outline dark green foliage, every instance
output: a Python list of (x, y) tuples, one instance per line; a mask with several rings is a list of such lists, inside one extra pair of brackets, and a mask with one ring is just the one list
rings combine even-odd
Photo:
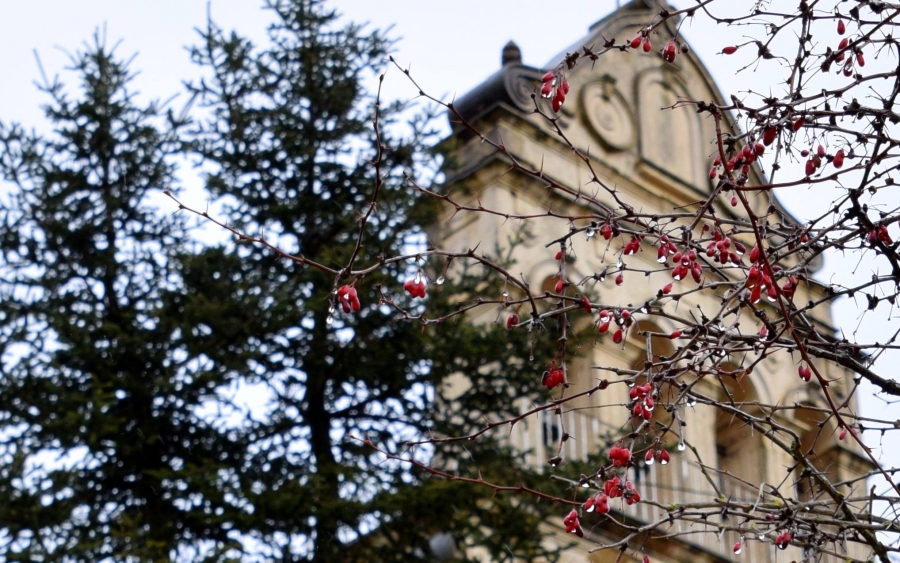
[[(443, 480), (373, 449), (430, 463), (462, 476), (505, 484), (537, 486), (535, 476), (516, 467), (520, 457), (490, 440), (410, 448), (406, 442), (470, 432), (484, 421), (517, 415), (515, 397), (538, 401), (541, 366), (552, 350), (531, 350), (527, 334), (455, 320), (423, 326), (402, 311), (436, 318), (454, 308), (452, 297), (488, 282), (463, 275), (439, 288), (430, 284), (428, 301), (410, 301), (401, 283), (426, 263), (398, 262), (347, 280), (286, 260), (261, 246), (237, 243), (198, 250), (188, 244), (181, 215), (161, 214), (147, 203), (149, 196), (171, 188), (173, 170), (167, 159), (176, 148), (205, 163), (210, 193), (224, 199), (228, 223), (248, 234), (263, 235), (283, 249), (340, 272), (358, 249), (353, 269), (376, 265), (380, 259), (425, 249), (423, 226), (436, 219), (432, 204), (423, 203), (402, 175), (427, 163), (428, 120), (414, 120), (405, 139), (393, 135), (401, 107), (380, 107), (381, 139), (371, 125), (376, 100), (364, 88), (383, 64), (391, 44), (380, 34), (341, 24), (319, 1), (293, 0), (270, 4), (276, 18), (267, 45), (256, 46), (211, 24), (191, 54), (204, 78), (190, 83), (201, 117), (191, 127), (154, 107), (139, 107), (128, 93), (129, 71), (101, 43), (73, 59), (82, 83), (77, 100), (68, 99), (61, 84), (48, 85), (50, 136), (27, 134), (18, 125), (0, 128), (2, 174), (15, 188), (0, 223), (3, 256), (0, 313), (4, 361), (0, 392), (0, 527), (17, 543), (4, 545), (9, 560), (237, 560), (402, 561), (431, 559), (429, 539), (447, 531), (462, 545), (482, 545), (494, 560), (547, 557), (538, 526), (546, 516), (527, 499), (493, 492), (489, 487)], [(456, 417), (434, 396), (451, 373), (469, 378), (470, 387), (452, 403)], [(353, 282), (363, 306), (350, 316), (333, 310), (336, 285)], [(378, 200), (357, 250), (360, 219), (373, 195), (378, 169), (381, 179)], [(38, 480), (28, 471), (43, 462), (48, 469)], [(379, 139), (384, 151), (378, 167), (372, 165)]]
[[(141, 108), (127, 91), (130, 72), (99, 39), (85, 52), (74, 55), (72, 71), (82, 80), (73, 98), (58, 81), (43, 88), (50, 99), (45, 112), (54, 132), (47, 135), (28, 133), (18, 125), (0, 127), (0, 171), (13, 188), (1, 210), (0, 235), (3, 256), (2, 307), (0, 321), (4, 361), (0, 390), (0, 418), (3, 422), (0, 479), (0, 525), (5, 531), (3, 550), (9, 560), (93, 560), (130, 554), (149, 560), (164, 560), (175, 543), (207, 539), (226, 540), (220, 524), (231, 511), (215, 471), (239, 463), (246, 444), (221, 434), (191, 413), (218, 381), (193, 378), (182, 361), (185, 349), (182, 338), (189, 330), (167, 304), (179, 280), (171, 259), (183, 246), (185, 232), (177, 218), (159, 216), (147, 201), (172, 183), (172, 168), (165, 159), (179, 147), (175, 133), (182, 124), (153, 105)], [(202, 499), (200, 505), (185, 506), (190, 498)]]

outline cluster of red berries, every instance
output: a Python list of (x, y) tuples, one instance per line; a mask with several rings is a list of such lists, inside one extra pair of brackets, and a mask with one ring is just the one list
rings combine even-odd
[(557, 366), (555, 362), (551, 362), (548, 370), (543, 373), (541, 381), (542, 384), (549, 389), (552, 389), (559, 385), (564, 383), (565, 377), (563, 370)]
[[(834, 56), (835, 62), (839, 63), (844, 62), (842, 72), (847, 77), (853, 76), (854, 62), (860, 67), (865, 67), (865, 59), (862, 51), (856, 50), (855, 55), (848, 58), (844, 61), (849, 43), (849, 38), (844, 37), (840, 42)], [(842, 21), (839, 21), (839, 33), (842, 34), (841, 29)]]
[(426, 295), (426, 285), (418, 275), (413, 279), (407, 280), (404, 285), (404, 289), (414, 298), (424, 298)]
[(652, 45), (650, 39), (646, 36), (642, 34), (638, 34), (638, 35), (634, 37), (630, 43), (631, 48), (636, 49), (642, 47), (643, 52), (650, 52), (652, 49)]
[[(746, 283), (746, 287), (751, 289), (750, 299), (753, 304), (758, 303), (761, 297), (763, 291), (765, 291), (769, 300), (773, 302), (777, 299), (778, 292), (771, 277), (766, 271), (765, 264), (760, 258), (761, 253), (758, 247), (754, 247), (749, 254), (751, 264), (749, 269)], [(786, 297), (791, 297), (798, 283), (797, 277), (790, 276), (783, 286), (782, 291)], [(781, 272), (781, 267), (773, 264), (772, 269), (773, 272)]]
[(541, 89), (541, 97), (548, 99), (552, 98), (551, 104), (554, 112), (558, 112), (565, 100), (569, 90), (569, 84), (565, 77), (559, 79), (554, 71), (549, 71), (543, 75), (542, 80), (543, 85)]
[(666, 449), (662, 449), (655, 451), (653, 449), (649, 449), (645, 456), (645, 463), (648, 465), (652, 465), (655, 460), (659, 460), (661, 465), (667, 465), (670, 460), (670, 455)]
[(649, 420), (652, 416), (652, 411), (654, 407), (654, 401), (652, 395), (652, 384), (647, 383), (643, 385), (636, 385), (630, 389), (629, 394), (630, 399), (634, 402), (632, 409), (633, 416)]
[[(616, 313), (615, 317), (615, 321), (618, 327), (613, 334), (613, 342), (617, 344), (623, 342), (625, 330), (632, 324), (631, 313), (627, 310), (622, 309)], [(604, 309), (599, 312), (599, 318), (598, 331), (602, 334), (607, 333), (615, 316), (609, 310)]]
[[(724, 168), (729, 171), (738, 170), (744, 176), (749, 175), (751, 165), (756, 159), (764, 154), (765, 150), (765, 146), (761, 143), (752, 143), (746, 145), (725, 163)], [(713, 165), (709, 172), (709, 178), (714, 181), (720, 173), (720, 167), (722, 167), (721, 156), (716, 156), (714, 160)]]
[(669, 255), (672, 254), (677, 253), (677, 246), (669, 240), (668, 235), (662, 235), (659, 240), (659, 244), (657, 262), (663, 264), (667, 263)]
[(624, 498), (627, 505), (632, 505), (641, 501), (641, 496), (637, 490), (630, 481), (626, 481), (624, 489), (622, 495)]
[(889, 234), (888, 229), (885, 225), (881, 225), (868, 232), (867, 239), (870, 245), (875, 245), (879, 240), (886, 245), (893, 245), (893, 240)]
[(684, 279), (689, 273), (696, 283), (700, 283), (702, 278), (703, 268), (701, 264), (696, 260), (697, 256), (695, 250), (690, 250), (685, 253), (677, 253), (673, 256), (673, 260), (676, 264), (672, 271), (673, 278), (677, 281)]
[(792, 539), (790, 532), (785, 531), (776, 537), (775, 541), (775, 545), (782, 550), (786, 549), (791, 543)]
[(632, 255), (641, 250), (641, 242), (643, 239), (643, 235), (636, 236), (632, 236), (628, 243), (624, 246), (623, 251), (624, 255), (628, 256)]
[(348, 285), (344, 285), (337, 291), (337, 299), (344, 313), (349, 313), (352, 311), (359, 311), (361, 306), (360, 302), (358, 298), (356, 289), (353, 287)]
[(811, 380), (811, 369), (807, 366), (801, 363), (798, 369), (798, 376), (806, 382), (808, 382)]
[(596, 511), (601, 514), (605, 514), (609, 512), (610, 508), (608, 503), (609, 497), (605, 494), (601, 493), (586, 500), (583, 506), (584, 510), (589, 513)]
[(808, 150), (801, 151), (801, 157), (808, 159), (805, 165), (805, 172), (806, 176), (811, 176), (822, 164), (822, 159), (824, 159), (826, 155), (825, 147), (820, 144), (817, 148), (815, 154), (813, 154)]
[(631, 453), (630, 449), (617, 445), (611, 447), (609, 453), (609, 457), (612, 461), (614, 467), (627, 467), (631, 460)]
[(610, 498), (616, 498), (621, 497), (623, 493), (623, 489), (620, 483), (620, 480), (618, 476), (614, 476), (610, 479), (604, 483), (604, 491), (606, 495)]
[(572, 509), (568, 515), (563, 520), (566, 532), (575, 534), (579, 537), (583, 537), (584, 533), (579, 521), (578, 515), (576, 510)]
[(713, 233), (713, 240), (706, 246), (706, 254), (721, 264), (726, 264), (730, 261), (735, 264), (740, 264), (742, 255), (746, 252), (746, 247), (738, 241), (733, 241), (718, 230)]
[(631, 505), (641, 500), (641, 496), (630, 481), (626, 481), (623, 485), (618, 476), (615, 476), (604, 483), (604, 494), (610, 498), (615, 498), (624, 497), (626, 504)]

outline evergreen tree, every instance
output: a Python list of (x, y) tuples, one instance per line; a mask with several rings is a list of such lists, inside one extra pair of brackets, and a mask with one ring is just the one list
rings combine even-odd
[[(407, 464), (388, 461), (362, 439), (396, 455), (410, 455), (406, 442), (435, 434), (457, 434), (482, 424), (482, 413), (509, 417), (512, 396), (535, 397), (541, 391), (525, 335), (458, 322), (423, 327), (388, 305), (436, 318), (453, 308), (452, 296), (490, 282), (463, 276), (430, 289), (426, 306), (404, 294), (401, 283), (419, 267), (432, 272), (443, 264), (399, 263), (352, 280), (362, 301), (360, 310), (348, 315), (335, 310), (335, 276), (285, 260), (260, 245), (232, 244), (198, 250), (188, 244), (182, 215), (161, 213), (149, 203), (154, 194), (174, 189), (172, 152), (188, 150), (213, 168), (208, 188), (226, 201), (229, 223), (247, 233), (263, 233), (281, 247), (339, 271), (356, 251), (361, 216), (371, 200), (379, 168), (383, 182), (354, 269), (423, 246), (423, 226), (435, 220), (434, 210), (403, 182), (402, 173), (425, 157), (423, 128), (406, 140), (389, 135), (400, 107), (381, 107), (381, 167), (370, 164), (377, 143), (371, 122), (374, 100), (362, 83), (383, 61), (391, 43), (381, 35), (338, 23), (318, 1), (295, 0), (270, 5), (277, 17), (268, 45), (258, 48), (211, 25), (193, 56), (207, 75), (192, 86), (206, 112), (184, 145), (181, 132), (187, 123), (154, 105), (140, 106), (129, 91), (130, 71), (101, 41), (73, 57), (73, 71), (81, 81), (76, 95), (57, 82), (45, 86), (50, 135), (31, 134), (19, 125), (0, 125), (0, 172), (13, 189), (0, 208), (2, 377), (0, 383), (0, 536), (8, 560), (406, 561), (431, 558), (436, 533), (449, 534), (459, 546), (479, 545), (496, 560), (547, 556), (538, 526), (544, 515), (487, 488), (437, 479)], [(435, 460), (427, 448), (412, 453), (464, 476), (527, 484), (533, 476), (517, 471), (513, 453), (488, 441), (450, 446)], [(435, 395), (448, 374), (464, 374), (472, 384), (453, 403), (466, 416), (444, 416)]]
[(180, 282), (174, 258), (184, 249), (185, 231), (179, 218), (158, 213), (149, 201), (173, 185), (173, 168), (167, 159), (180, 147), (176, 132), (185, 123), (154, 104), (140, 106), (127, 87), (132, 78), (127, 66), (99, 38), (85, 51), (73, 54), (71, 70), (81, 82), (73, 94), (57, 79), (42, 88), (49, 99), (44, 111), (53, 131), (45, 135), (30, 133), (19, 125), (0, 125), (0, 170), (10, 189), (0, 211), (0, 246), (2, 253), (0, 328), (3, 363), (0, 385), (0, 527), (7, 560), (82, 561), (133, 558), (164, 561), (176, 546), (208, 539), (224, 546), (228, 532), (221, 524), (240, 511), (228, 501), (228, 491), (216, 471), (242, 461), (243, 437), (224, 434), (194, 415), (207, 393), (221, 383), (213, 377), (199, 377), (186, 361), (190, 332), (170, 304)]
[[(486, 488), (434, 480), (407, 465), (390, 462), (359, 440), (366, 439), (395, 455), (408, 453), (404, 442), (481, 425), (483, 413), (502, 418), (513, 405), (510, 396), (531, 397), (538, 393), (540, 368), (520, 360), (530, 353), (524, 337), (464, 323), (426, 326), (406, 319), (401, 309), (437, 318), (452, 307), (447, 296), (485, 284), (485, 279), (457, 279), (431, 290), (425, 310), (402, 291), (402, 283), (425, 263), (397, 262), (352, 280), (287, 260), (261, 245), (242, 244), (209, 250), (188, 266), (189, 293), (205, 292), (223, 297), (198, 314), (212, 329), (200, 346), (222, 370), (233, 370), (272, 390), (257, 455), (247, 461), (244, 478), (259, 486), (252, 504), (266, 516), (256, 538), (278, 553), (279, 538), (292, 538), (297, 553), (315, 561), (403, 561), (430, 557), (429, 542), (437, 532), (450, 533), (457, 541), (482, 545), (497, 560), (546, 556), (537, 527), (542, 514), (525, 510)], [(196, 128), (192, 147), (214, 171), (208, 177), (209, 191), (226, 202), (228, 224), (246, 235), (264, 237), (284, 250), (337, 271), (345, 271), (356, 251), (354, 270), (424, 247), (422, 227), (436, 219), (430, 200), (422, 201), (401, 174), (414, 168), (428, 138), (419, 126), (408, 139), (391, 136), (400, 107), (380, 107), (380, 138), (371, 124), (376, 100), (363, 87), (383, 66), (391, 44), (383, 35), (350, 24), (339, 28), (336, 15), (317, 0), (272, 1), (276, 18), (267, 45), (259, 46), (211, 25), (192, 55), (208, 78), (191, 86), (210, 118)], [(443, 461), (466, 475), (521, 480), (512, 453), (489, 442), (474, 452), (461, 446), (443, 449)], [(456, 419), (435, 411), (435, 392), (450, 373), (466, 374), (473, 385), (457, 399), (458, 408), (472, 415)], [(360, 311), (346, 314), (334, 309), (336, 284), (354, 283), (361, 301)], [(360, 224), (378, 184), (378, 202), (365, 225), (362, 248), (357, 248)], [(493, 362), (497, 369), (487, 374), (480, 368)], [(379, 166), (372, 165), (381, 146)]]

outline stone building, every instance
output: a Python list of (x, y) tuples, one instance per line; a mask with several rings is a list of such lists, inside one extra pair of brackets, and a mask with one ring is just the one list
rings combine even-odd
[[(707, 175), (714, 155), (715, 130), (712, 120), (688, 107), (662, 111), (681, 99), (723, 100), (711, 77), (694, 54), (680, 54), (672, 65), (660, 59), (659, 50), (675, 32), (673, 20), (653, 34), (654, 52), (611, 53), (592, 64), (580, 64), (567, 74), (571, 88), (559, 121), (562, 132), (583, 153), (598, 176), (632, 206), (646, 212), (669, 212), (706, 198), (713, 186)], [(512, 159), (571, 189), (587, 191), (615, 207), (610, 195), (590, 183), (589, 169), (534, 110), (536, 93), (545, 69), (524, 65), (518, 48), (511, 42), (503, 51), (501, 69), (454, 103), (460, 114), (482, 134), (503, 144), (507, 152), (496, 150), (456, 123), (451, 155), (457, 166), (449, 178), (455, 192), (486, 207), (523, 215), (545, 213), (549, 207), (572, 216), (585, 202), (549, 191), (545, 182), (510, 168)], [(781, 483), (787, 497), (806, 495), (803, 478), (785, 478), (785, 470), (793, 465), (789, 457), (740, 423), (726, 418), (712, 408), (686, 408), (683, 437), (697, 452), (671, 445), (672, 463), (633, 475), (644, 497), (662, 505), (715, 499), (715, 494), (697, 461), (741, 476), (746, 483)], [(566, 430), (579, 439), (564, 443), (563, 458), (579, 458), (606, 446), (601, 436), (624, 426), (629, 416), (619, 405), (627, 401), (625, 386), (567, 405)], [(796, 366), (786, 354), (765, 362), (731, 389), (737, 400), (787, 404), (816, 404), (820, 400), (814, 385), (804, 384), (796, 375)], [(580, 339), (581, 357), (568, 366), (574, 390), (592, 385), (600, 376), (592, 366), (636, 367), (647, 355), (647, 341), (634, 330), (623, 346), (598, 337), (585, 314), (574, 329), (591, 335)], [(449, 215), (432, 234), (448, 250), (501, 248), (515, 235), (521, 223), (493, 215), (466, 212)], [(799, 410), (786, 412), (781, 422), (816, 443), (822, 468), (838, 481), (868, 469), (861, 455), (837, 440), (832, 429), (819, 433), (816, 415)], [(532, 288), (552, 289), (558, 270), (554, 249), (544, 244), (565, 233), (566, 221), (535, 219), (531, 224), (541, 234), (513, 248), (517, 270)], [(730, 532), (683, 535), (674, 540), (648, 542), (643, 548), (653, 561), (736, 560), (732, 547), (738, 538)], [(602, 45), (607, 38), (631, 38), (661, 10), (655, 1), (634, 0), (590, 27), (588, 35), (573, 43), (567, 52), (580, 51), (583, 45)], [(556, 453), (560, 430), (554, 417), (548, 416), (517, 425), (508, 439), (527, 454), (527, 462), (541, 468)], [(660, 277), (625, 272), (626, 283), (618, 287), (608, 281), (590, 287), (599, 303), (640, 304), (656, 296)], [(574, 260), (567, 264), (569, 279), (580, 280), (603, 270), (615, 257), (601, 236), (575, 239)], [(586, 527), (587, 537), (564, 556), (566, 561), (616, 562), (618, 550), (592, 551), (598, 544), (615, 542), (617, 532), (608, 526)], [(757, 563), (800, 559), (799, 549), (776, 551), (770, 536), (764, 543), (750, 537), (739, 560)], [(755, 501), (760, 490), (716, 473), (720, 489), (735, 498)], [(665, 512), (647, 502), (623, 511), (634, 522), (649, 522)], [(696, 291), (681, 302), (681, 307), (716, 306), (714, 294)], [(658, 265), (654, 251), (629, 257), (648, 269)], [(666, 355), (674, 345), (667, 339), (652, 339), (653, 355)], [(844, 382), (849, 375), (832, 366), (822, 366), (830, 378)], [(815, 319), (827, 332), (833, 324), (830, 315), (819, 309)], [(800, 302), (821, 294), (821, 287), (804, 287)], [(760, 195), (754, 203), (762, 212), (770, 206), (769, 195)], [(667, 334), (675, 327), (644, 324), (641, 328)], [(547, 523), (547, 528), (563, 535), (561, 519)], [(674, 523), (671, 531), (690, 532), (686, 523)], [(707, 394), (721, 392), (705, 382)], [(760, 170), (753, 170), (757, 182), (763, 180)], [(734, 213), (723, 204), (721, 214)], [(850, 554), (865, 560), (866, 553)], [(555, 67), (563, 55), (549, 63)]]

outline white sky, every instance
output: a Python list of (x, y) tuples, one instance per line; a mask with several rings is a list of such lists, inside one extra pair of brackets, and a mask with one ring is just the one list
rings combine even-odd
[[(0, 120), (40, 126), (42, 117), (34, 81), (40, 77), (33, 51), (37, 51), (49, 76), (59, 73), (68, 60), (60, 48), (72, 51), (91, 39), (95, 29), (105, 26), (110, 43), (122, 38), (119, 55), (139, 54), (132, 68), (141, 72), (133, 86), (147, 98), (165, 99), (182, 91), (181, 82), (196, 75), (184, 46), (197, 41), (195, 29), (206, 24), (207, 0), (44, 0), (4, 1), (0, 13)], [(435, 95), (463, 94), (499, 68), (501, 49), (510, 38), (519, 44), (526, 64), (540, 66), (587, 32), (588, 27), (616, 7), (613, 0), (567, 0), (563, 2), (542, 0), (336, 0), (331, 4), (356, 22), (370, 22), (372, 27), (385, 28), (393, 24), (393, 36), (400, 38), (395, 57), (404, 65), (409, 65), (423, 88)], [(734, 62), (716, 54), (724, 45), (736, 42), (735, 34), (698, 22), (682, 29), (685, 37), (704, 62), (724, 93), (738, 92), (766, 77), (752, 74), (733, 75)], [(208, 4), (214, 19), (225, 29), (237, 28), (243, 35), (263, 39), (265, 23), (270, 19), (255, 0), (211, 0)], [(794, 213), (802, 217), (812, 201), (826, 205), (828, 198), (811, 198), (806, 190), (797, 190), (796, 195), (786, 194), (781, 198)], [(415, 94), (396, 71), (388, 78), (386, 90), (389, 97)], [(203, 196), (197, 177), (185, 174), (186, 201), (203, 206)], [(855, 327), (856, 313), (851, 303), (838, 308), (839, 323)], [(866, 340), (874, 340), (890, 323), (875, 324)], [(882, 407), (869, 401), (869, 415), (883, 416)], [(828, 259), (830, 271), (844, 267), (840, 260)], [(686, 0), (677, 0), (675, 6), (686, 5)]]

